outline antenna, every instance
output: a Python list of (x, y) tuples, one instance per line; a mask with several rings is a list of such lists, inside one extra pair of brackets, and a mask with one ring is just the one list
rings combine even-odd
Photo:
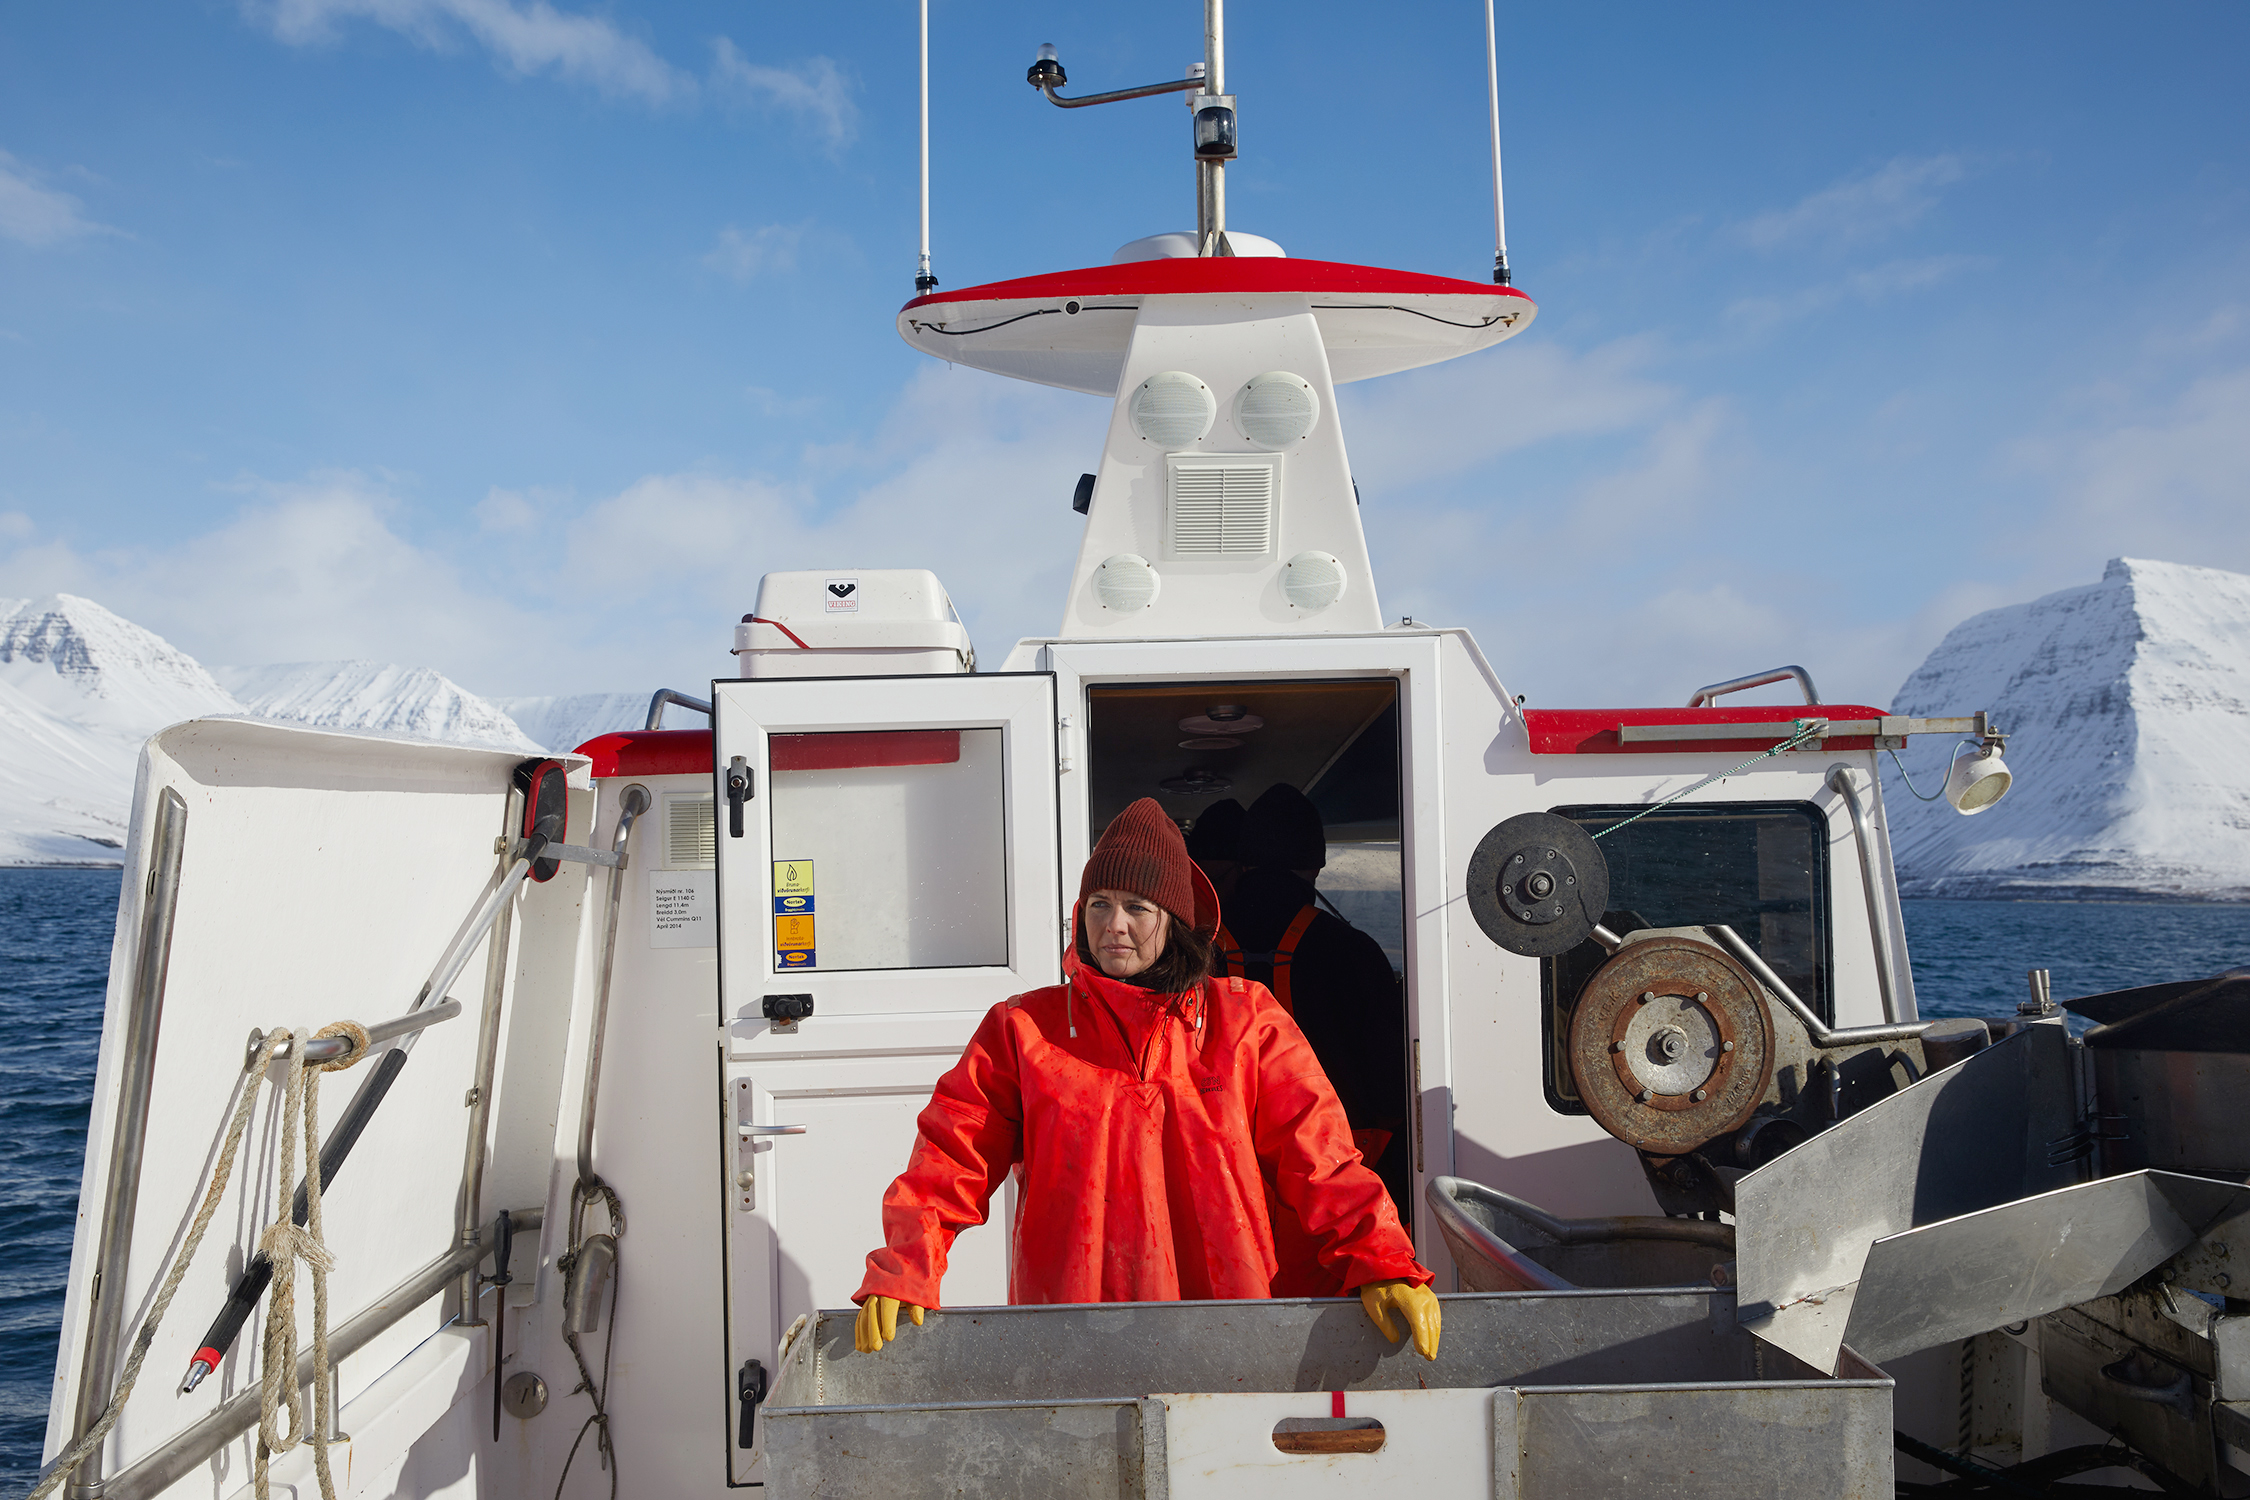
[(1504, 286), (1512, 284), (1506, 249), (1497, 68), (1497, 54), (1494, 0), (1485, 0), (1488, 65), (1488, 83), (1494, 190), (1495, 256), (1492, 278), (1495, 283)]
[(929, 0), (920, 0), (920, 212), (918, 269), (914, 284), (918, 295), (925, 295), (937, 288), (938, 282), (931, 270), (930, 237), (929, 50)]

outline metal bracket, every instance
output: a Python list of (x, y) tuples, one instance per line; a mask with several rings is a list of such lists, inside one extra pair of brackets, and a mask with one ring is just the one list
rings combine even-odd
[[(622, 869), (626, 863), (624, 853), (599, 850), (587, 847), (548, 842), (540, 852), (540, 857)], [(529, 851), (529, 841), (518, 841), (512, 850), (511, 859), (524, 857)]]

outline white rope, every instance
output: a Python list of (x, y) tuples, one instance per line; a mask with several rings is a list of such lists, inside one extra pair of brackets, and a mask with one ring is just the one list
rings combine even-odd
[[(43, 1500), (59, 1488), (108, 1437), (131, 1395), (161, 1324), (224, 1197), (259, 1094), (271, 1045), (284, 1040), (290, 1041), (289, 1094), (285, 1103), (284, 1143), (277, 1194), (285, 1226), (290, 1224), (288, 1163), (291, 1127), (301, 1110), (311, 1165), (308, 1180), (308, 1235), (321, 1263), (315, 1271), (315, 1386), (322, 1431), (326, 1432), (327, 1348), (325, 1272), (332, 1259), (319, 1241), (320, 1187), (317, 1166), (317, 1087), (304, 1087), (303, 1038), (279, 1031), (264, 1036), (250, 1050), (251, 1061), (237, 1085), (240, 1093), (209, 1182), (187, 1234), (137, 1335), (110, 1399), (93, 1425), (40, 1479), (26, 1500)], [(352, 1022), (337, 1022), (317, 1034), (351, 1036), (355, 1049), (330, 1063), (314, 1065), (314, 1072), (336, 1071), (353, 1065), (367, 1054), (369, 1043), (365, 1030)], [(335, 1500), (324, 1447), (315, 1447), (324, 1500)], [(275, 1307), (281, 1307), (293, 1277), (283, 1278), (277, 1257)], [(265, 1497), (265, 1449), (262, 1443), (257, 1466), (258, 1494)], [(262, 1406), (262, 1427), (271, 1427), (273, 1407)], [(293, 1422), (302, 1410), (291, 1381)], [(293, 1318), (291, 1318), (289, 1367), (295, 1363)], [(269, 1314), (269, 1340), (275, 1321)]]
[[(261, 1233), (259, 1247), (273, 1265), (273, 1278), (261, 1349), (259, 1440), (254, 1463), (254, 1490), (257, 1500), (269, 1500), (269, 1459), (290, 1451), (309, 1438), (322, 1500), (336, 1500), (327, 1450), (331, 1391), (327, 1317), (327, 1276), (335, 1260), (324, 1244), (318, 1141), (319, 1064), (308, 1073), (303, 1052), (307, 1039), (301, 1032), (290, 1037), (280, 1150), (276, 1165), (276, 1220)], [(313, 1420), (308, 1433), (301, 1388), (297, 1384), (296, 1270), (301, 1260), (311, 1275), (313, 1294)], [(307, 1223), (301, 1228), (294, 1223), (289, 1185), (296, 1176), (300, 1156), (307, 1195)], [(283, 1412), (289, 1417), (286, 1435), (278, 1424)]]

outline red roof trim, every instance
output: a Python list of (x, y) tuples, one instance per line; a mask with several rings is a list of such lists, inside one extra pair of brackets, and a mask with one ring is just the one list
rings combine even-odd
[[(1848, 704), (1793, 705), (1784, 704), (1716, 708), (1630, 709), (1527, 709), (1524, 713), (1532, 754), (1736, 753), (1745, 757), (1764, 747), (1754, 740), (1738, 739), (1621, 742), (1616, 731), (1621, 724), (1776, 724), (1776, 742), (1787, 737), (1785, 726), (1802, 716), (1856, 722), (1884, 717), (1884, 709)], [(1829, 751), (1873, 748), (1872, 736), (1836, 736), (1820, 742)]]
[(1057, 272), (934, 293), (911, 300), (902, 311), (947, 304), (1004, 300), (1045, 300), (1206, 293), (1307, 293), (1367, 297), (1444, 295), (1531, 299), (1516, 288), (1411, 272), (1313, 260), (1272, 257), (1177, 257)]
[(622, 731), (601, 735), (579, 746), (577, 752), (592, 759), (591, 776), (597, 779), (617, 777), (693, 774), (710, 775), (713, 769), (713, 733), (709, 730)]

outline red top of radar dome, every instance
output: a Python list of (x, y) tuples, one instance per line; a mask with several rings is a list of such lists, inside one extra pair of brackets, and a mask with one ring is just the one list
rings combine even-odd
[(931, 293), (906, 303), (897, 317), (898, 332), (914, 347), (937, 358), (1022, 380), (1114, 397), (1137, 314), (1148, 297), (1303, 298), (1319, 328), (1334, 381), (1342, 383), (1426, 365), (1485, 349), (1523, 330), (1537, 314), (1537, 303), (1513, 287), (1382, 268), (1271, 256), (1157, 258), (1079, 269)]
[(1513, 287), (1384, 268), (1273, 256), (1239, 257), (1170, 257), (1056, 272), (952, 290), (941, 290), (906, 303), (906, 310), (965, 302), (1027, 299), (1036, 300), (1190, 294), (1299, 293), (1363, 297), (1440, 295), (1518, 300), (1530, 307), (1531, 299)]

